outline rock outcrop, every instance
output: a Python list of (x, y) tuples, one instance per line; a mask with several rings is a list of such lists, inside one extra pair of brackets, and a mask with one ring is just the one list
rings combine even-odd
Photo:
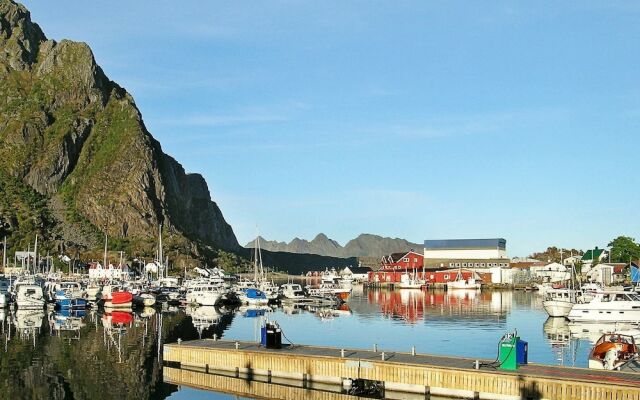
[[(59, 224), (85, 223), (114, 237), (130, 239), (155, 237), (159, 223), (163, 224), (170, 232), (191, 242), (228, 250), (237, 250), (239, 246), (233, 231), (214, 202), (202, 175), (187, 173), (177, 161), (163, 152), (159, 142), (148, 132), (133, 99), (122, 87), (109, 80), (95, 60), (90, 48), (84, 43), (48, 40), (38, 25), (31, 21), (29, 11), (10, 0), (0, 0), (0, 136), (0, 175), (22, 183), (46, 200), (55, 200), (65, 208), (56, 214)], [(11, 236), (13, 227), (4, 229)], [(0, 221), (7, 219), (0, 213)]]

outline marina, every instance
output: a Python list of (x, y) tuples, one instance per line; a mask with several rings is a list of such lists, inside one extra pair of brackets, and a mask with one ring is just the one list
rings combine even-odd
[[(543, 296), (536, 292), (456, 290), (373, 290), (355, 284), (350, 295), (342, 305), (299, 304), (283, 301), (280, 305), (174, 306), (162, 301), (152, 307), (67, 309), (5, 309), (0, 312), (2, 319), (1, 335), (7, 367), (0, 370), (0, 375), (11, 376), (13, 371), (32, 363), (75, 385), (110, 385), (115, 393), (126, 388), (137, 374), (124, 365), (141, 363), (148, 366), (142, 380), (135, 379), (140, 398), (186, 398), (202, 390), (205, 398), (229, 398), (233, 396), (287, 398), (305, 390), (314, 398), (350, 398), (340, 378), (359, 378), (348, 373), (337, 372), (329, 379), (304, 379), (300, 373), (305, 367), (278, 376), (276, 364), (264, 368), (263, 361), (253, 360), (251, 372), (242, 365), (229, 369), (236, 341), (240, 350), (274, 359), (271, 351), (258, 346), (263, 321), (277, 321), (284, 335), (281, 342), (294, 345), (282, 350), (285, 355), (299, 357), (314, 365), (327, 360), (326, 372), (347, 361), (408, 365), (420, 361), (414, 367), (424, 379), (424, 371), (464, 383), (463, 387), (430, 381), (385, 382), (385, 398), (424, 398), (427, 385), (432, 398), (474, 397), (476, 392), (486, 398), (515, 398), (519, 390), (532, 390), (524, 382), (535, 382), (536, 390), (568, 390), (567, 382), (580, 381), (582, 387), (592, 387), (593, 396), (604, 393), (597, 376), (613, 377), (625, 394), (612, 394), (609, 398), (635, 398), (635, 389), (627, 381), (631, 370), (620, 372), (587, 370), (590, 350), (604, 331), (621, 328), (617, 325), (572, 323), (563, 318), (549, 318), (542, 307)], [(516, 330), (528, 344), (529, 364), (513, 372), (490, 368), (475, 369), (476, 360), (487, 363), (496, 358), (496, 346), (505, 332)], [(188, 349), (199, 343), (214, 351), (228, 352), (216, 358), (200, 350), (197, 361), (187, 353), (176, 353), (176, 349)], [(567, 380), (560, 389), (549, 386), (542, 371), (561, 373)], [(11, 381), (10, 393), (25, 384), (26, 375), (18, 374)], [(464, 379), (442, 374), (440, 368), (464, 371)], [(410, 374), (396, 373), (396, 377), (414, 379), (418, 372)], [(41, 385), (52, 385), (64, 391), (64, 387), (47, 381)], [(70, 361), (74, 367), (58, 369)], [(495, 387), (510, 388), (497, 393)], [(532, 380), (511, 380), (518, 376)], [(548, 368), (569, 367), (560, 371)], [(377, 380), (385, 375), (370, 375)], [(495, 386), (504, 377), (506, 383)], [(490, 397), (501, 393), (508, 397)], [(455, 345), (464, 342), (470, 346)]]

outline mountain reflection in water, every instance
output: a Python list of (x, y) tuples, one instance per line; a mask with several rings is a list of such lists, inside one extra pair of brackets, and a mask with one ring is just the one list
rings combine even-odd
[(541, 298), (538, 294), (513, 291), (488, 291), (368, 290), (356, 285), (347, 303), (337, 309), (294, 305), (228, 308), (206, 307), (181, 309), (175, 308), (147, 308), (133, 312), (90, 310), (77, 313), (64, 313), (40, 310), (0, 310), (0, 399), (150, 399), (231, 398), (226, 394), (201, 391), (162, 383), (162, 343), (213, 337), (242, 340), (258, 340), (260, 321), (264, 318), (278, 321), (288, 339), (296, 343), (349, 348), (369, 348), (374, 344), (393, 351), (409, 351), (413, 345), (418, 352), (495, 359), (497, 341), (505, 332), (517, 329), (523, 339), (529, 342), (529, 361), (541, 363), (585, 366), (591, 339), (608, 327), (571, 325), (565, 319), (548, 319), (541, 306)]

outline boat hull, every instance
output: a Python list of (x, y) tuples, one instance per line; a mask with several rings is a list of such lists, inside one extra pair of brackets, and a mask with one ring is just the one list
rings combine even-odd
[(567, 317), (572, 309), (574, 304), (570, 302), (566, 301), (552, 300), (543, 301), (543, 307), (550, 317)]

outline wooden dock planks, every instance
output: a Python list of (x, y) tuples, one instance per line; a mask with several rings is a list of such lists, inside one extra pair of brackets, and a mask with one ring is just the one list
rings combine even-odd
[(521, 367), (518, 371), (505, 371), (490, 369), (474, 370), (472, 359), (426, 355), (412, 355), (407, 353), (385, 352), (384, 362), (381, 352), (363, 350), (345, 349), (345, 358), (341, 357), (340, 349), (327, 347), (307, 346), (293, 346), (278, 350), (268, 350), (250, 342), (238, 342), (238, 350), (234, 341), (199, 340), (164, 346), (164, 360), (186, 366), (231, 371), (246, 374), (340, 384), (344, 378), (359, 378), (385, 382), (385, 388), (391, 390), (475, 398), (500, 399), (519, 399), (523, 398), (592, 400), (609, 399), (640, 400), (640, 374), (633, 372), (617, 372), (539, 365), (534, 364)]

